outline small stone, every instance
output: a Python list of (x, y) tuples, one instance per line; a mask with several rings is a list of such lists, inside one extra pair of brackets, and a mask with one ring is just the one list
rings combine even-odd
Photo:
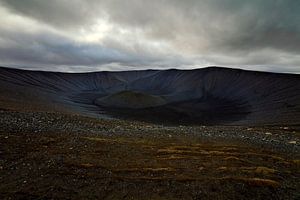
[(290, 141), (287, 143), (292, 144), (296, 144), (298, 142), (294, 141)]
[(264, 133), (267, 135), (272, 135), (272, 133), (268, 132)]

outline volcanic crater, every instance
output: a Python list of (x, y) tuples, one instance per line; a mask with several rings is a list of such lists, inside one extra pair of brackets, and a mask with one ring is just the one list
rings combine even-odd
[(300, 77), (296, 74), (286, 74), (261, 72), (215, 67), (202, 68), (204, 69), (186, 70), (150, 70), (113, 72), (67, 73), (23, 70), (6, 68), (0, 68), (0, 101), (4, 108), (15, 107), (22, 109), (51, 111), (56, 110), (61, 112), (74, 113), (101, 118), (122, 118), (161, 123), (180, 124), (229, 124), (233, 125), (284, 124), (300, 124)]

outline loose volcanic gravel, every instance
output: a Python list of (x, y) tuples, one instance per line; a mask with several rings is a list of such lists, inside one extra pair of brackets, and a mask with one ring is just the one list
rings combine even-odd
[(137, 135), (141, 136), (145, 134), (159, 135), (160, 136), (164, 135), (171, 137), (178, 135), (190, 135), (211, 141), (218, 140), (237, 140), (249, 144), (257, 145), (261, 147), (267, 147), (273, 150), (281, 151), (295, 156), (295, 155), (299, 154), (300, 146), (300, 136), (299, 127), (275, 126), (277, 127), (255, 127), (233, 126), (168, 126), (138, 122), (121, 120), (94, 119), (77, 115), (69, 115), (57, 113), (37, 112), (17, 112), (4, 110), (0, 110), (0, 132), (11, 133), (29, 133), (38, 134), (56, 132), (70, 134), (93, 134), (116, 135)]

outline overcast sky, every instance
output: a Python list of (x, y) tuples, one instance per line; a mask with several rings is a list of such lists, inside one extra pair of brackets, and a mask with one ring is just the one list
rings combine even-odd
[(179, 68), (186, 69), (210, 66), (221, 66), (256, 70), (263, 71), (300, 73), (300, 0), (151, 0), (0, 0), (0, 65), (14, 67), (55, 71), (93, 71), (110, 70), (157, 69)]

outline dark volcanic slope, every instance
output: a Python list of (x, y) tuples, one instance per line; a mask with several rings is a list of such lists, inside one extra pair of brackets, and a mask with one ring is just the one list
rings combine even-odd
[(29, 71), (5, 68), (0, 68), (0, 105), (2, 109), (22, 109), (70, 112), (93, 116), (114, 116), (161, 122), (167, 122), (180, 124), (184, 123), (207, 124), (246, 124), (250, 125), (267, 124), (300, 124), (300, 75), (290, 74), (280, 74), (248, 71), (224, 68), (211, 67), (206, 69), (188, 70), (154, 70), (119, 72), (68, 73)]

